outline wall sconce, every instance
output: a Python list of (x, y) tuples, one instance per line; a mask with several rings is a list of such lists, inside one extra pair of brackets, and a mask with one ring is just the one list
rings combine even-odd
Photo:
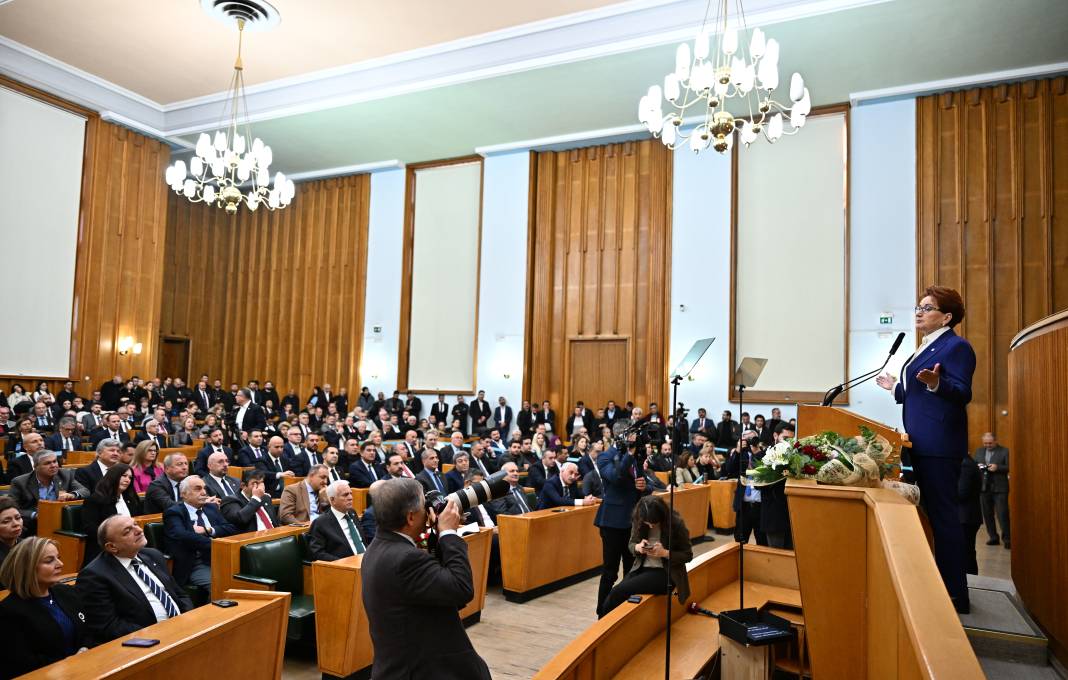
[(135, 343), (131, 336), (127, 336), (118, 340), (117, 347), (118, 353), (122, 356), (126, 356), (132, 351), (134, 355), (140, 355), (143, 350), (143, 343)]

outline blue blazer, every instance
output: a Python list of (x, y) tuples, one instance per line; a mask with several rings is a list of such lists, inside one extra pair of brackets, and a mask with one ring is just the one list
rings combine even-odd
[(603, 501), (598, 506), (594, 524), (599, 527), (622, 529), (631, 529), (633, 509), (641, 496), (651, 493), (652, 489), (647, 484), (645, 492), (639, 492), (635, 487), (635, 479), (637, 464), (632, 454), (621, 454), (614, 446), (598, 455), (597, 464), (603, 482)]
[[(904, 427), (912, 444), (910, 455), (924, 457), (959, 458), (968, 454), (968, 425), (966, 406), (972, 399), (971, 383), (976, 364), (976, 357), (972, 347), (967, 341), (949, 330), (924, 349), (905, 367), (895, 388), (895, 400), (903, 406)], [(940, 382), (937, 390), (931, 391), (916, 377), (922, 369), (933, 369), (936, 363), (940, 365)]]
[[(184, 502), (178, 502), (163, 512), (166, 551), (173, 557), (173, 576), (180, 585), (186, 584), (198, 557), (203, 564), (210, 565), (211, 559), (211, 538), (204, 534), (196, 533)], [(214, 532), (214, 537), (222, 537), (235, 534), (236, 530), (228, 523), (214, 504), (208, 503), (202, 509)]]

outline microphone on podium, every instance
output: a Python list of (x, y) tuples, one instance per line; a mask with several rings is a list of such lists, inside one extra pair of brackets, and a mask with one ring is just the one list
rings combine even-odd
[(824, 406), (830, 406), (837, 397), (844, 392), (870, 379), (881, 372), (889, 362), (890, 358), (894, 356), (905, 338), (905, 332), (900, 332), (897, 336), (884, 363), (877, 369), (841, 384), (837, 385), (826, 392), (821, 405)]

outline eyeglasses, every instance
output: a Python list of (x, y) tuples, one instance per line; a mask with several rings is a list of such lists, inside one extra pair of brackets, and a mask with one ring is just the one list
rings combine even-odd
[(940, 309), (931, 305), (927, 304), (928, 305), (921, 305), (914, 308), (915, 313), (919, 314), (922, 313), (927, 313), (933, 311), (941, 311)]

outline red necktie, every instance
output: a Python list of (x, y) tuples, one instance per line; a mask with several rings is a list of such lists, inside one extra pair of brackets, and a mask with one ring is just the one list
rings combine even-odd
[(259, 518), (263, 524), (267, 529), (274, 528), (272, 523), (268, 515), (262, 506), (257, 509), (256, 513)]

